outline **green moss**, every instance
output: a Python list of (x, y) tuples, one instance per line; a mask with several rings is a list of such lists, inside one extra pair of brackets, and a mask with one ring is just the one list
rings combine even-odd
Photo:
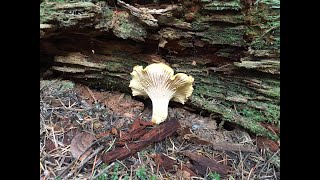
[[(100, 9), (97, 6), (90, 2), (79, 2), (75, 3), (57, 2), (42, 2), (40, 5), (40, 23), (54, 24), (55, 25), (65, 27), (71, 27), (76, 25), (79, 27), (91, 26), (95, 22), (93, 21), (92, 20), (92, 16), (94, 16), (99, 13), (100, 13)], [(89, 18), (91, 21), (88, 21)]]
[(200, 21), (195, 21), (191, 23), (191, 28), (195, 31), (203, 31), (211, 26), (207, 23), (204, 23)]
[(264, 87), (265, 85), (265, 89), (258, 89), (259, 92), (264, 94), (275, 99), (278, 103), (280, 96), (280, 80), (264, 80), (263, 85)]
[(212, 26), (208, 30), (204, 31), (206, 32), (196, 33), (196, 35), (202, 37), (202, 41), (206, 41), (211, 44), (225, 44), (237, 46), (245, 46), (245, 42), (243, 38), (245, 31), (244, 27), (240, 26), (236, 27), (229, 27), (223, 28)]
[(253, 49), (259, 49), (257, 50), (266, 49), (280, 49), (280, 10), (279, 12), (280, 5), (280, 1), (270, 0), (262, 0), (256, 3), (254, 8), (251, 8), (248, 12), (246, 16), (247, 21), (250, 22), (246, 34), (249, 38), (250, 37), (248, 42), (250, 42)]
[(117, 24), (113, 26), (113, 31), (115, 35), (121, 38), (126, 39), (130, 38), (136, 40), (143, 41), (147, 34), (146, 30), (144, 29), (142, 25), (137, 22), (134, 18), (130, 18), (130, 17), (127, 12), (120, 12), (116, 14), (113, 15), (118, 17), (113, 17), (116, 18), (117, 18)]
[(262, 3), (267, 5), (272, 8), (276, 9), (280, 9), (280, 0), (260, 0), (259, 3)]
[(267, 102), (269, 103), (264, 102), (254, 101), (250, 101), (246, 104), (243, 105), (239, 104), (234, 106), (237, 107), (238, 112), (244, 117), (250, 120), (250, 121), (261, 122), (267, 122), (271, 123), (278, 124), (280, 120), (280, 109), (279, 105), (272, 104), (272, 102)]
[(266, 90), (264, 89), (259, 89), (258, 91), (266, 95), (271, 97), (280, 98), (280, 87), (273, 87)]
[[(214, 74), (210, 74), (207, 76), (200, 76), (195, 72), (185, 72), (194, 76), (195, 80), (194, 90), (190, 99), (192, 103), (201, 108), (209, 111), (207, 112), (220, 114), (222, 119), (239, 125), (258, 135), (265, 136), (274, 139), (279, 139), (279, 137), (259, 124), (261, 122), (271, 122), (276, 124), (280, 124), (280, 112), (279, 101), (277, 96), (270, 97), (270, 99), (265, 98), (263, 99), (259, 99), (259, 91), (255, 88), (249, 88), (247, 84), (241, 79), (232, 78), (232, 80), (225, 76)], [(261, 86), (268, 89), (271, 89), (279, 87), (279, 80), (269, 80), (271, 79), (266, 77), (261, 79)]]
[(52, 5), (45, 3), (41, 3), (40, 6), (40, 22), (41, 24), (50, 23), (50, 20), (52, 20), (52, 16), (55, 12), (52, 10), (51, 9)]
[(209, 4), (205, 4), (204, 7), (205, 10), (217, 11), (224, 10), (241, 10), (242, 8), (242, 6), (240, 0), (223, 1), (217, 0), (201, 0), (202, 3), (207, 3)]
[(101, 20), (99, 22), (95, 27), (95, 28), (100, 30), (103, 31), (110, 31), (108, 30), (112, 28), (112, 18), (114, 11), (111, 9), (107, 7), (103, 7), (105, 8), (102, 8), (102, 14), (103, 12), (102, 16), (103, 16)]
[(111, 72), (119, 72), (122, 68), (123, 65), (121, 63), (109, 61), (105, 63), (106, 65), (106, 69)]
[(211, 113), (217, 113), (222, 115), (222, 119), (229, 122), (237, 124), (247, 129), (251, 132), (254, 133), (259, 136), (265, 136), (269, 138), (274, 140), (278, 140), (280, 138), (262, 126), (258, 123), (260, 121), (255, 121), (252, 117), (258, 118), (256, 119), (261, 119), (261, 116), (260, 116), (251, 111), (253, 110), (247, 111), (247, 115), (248, 116), (252, 118), (250, 118), (246, 117), (246, 116), (242, 116), (233, 109), (232, 109), (221, 103), (220, 103), (209, 101), (204, 98), (199, 97), (193, 95), (191, 98), (192, 103), (196, 104), (203, 108), (208, 110)]

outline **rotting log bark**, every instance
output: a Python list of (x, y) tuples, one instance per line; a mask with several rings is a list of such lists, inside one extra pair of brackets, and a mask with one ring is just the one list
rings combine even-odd
[[(102, 158), (104, 163), (108, 163), (112, 162), (116, 160), (121, 160), (126, 158), (134, 154), (153, 143), (158, 142), (170, 136), (180, 128), (180, 123), (175, 119), (171, 119), (167, 121), (147, 132), (141, 137), (134, 142), (129, 142), (124, 146), (116, 149), (112, 151), (106, 153), (102, 155)], [(127, 135), (130, 136), (130, 133)]]
[[(130, 73), (135, 65), (146, 65), (150, 63), (162, 61), (168, 63), (178, 72), (182, 72), (195, 76), (194, 93), (186, 105), (206, 112), (219, 115), (222, 120), (237, 124), (256, 134), (268, 137), (275, 140), (279, 139), (278, 135), (263, 127), (260, 123), (273, 123), (280, 127), (280, 97), (279, 20), (279, 1), (262, 1), (256, 2), (235, 0), (231, 1), (200, 0), (175, 2), (174, 6), (170, 4), (153, 4), (146, 1), (136, 1), (139, 5), (127, 3), (131, 6), (125, 6), (120, 4), (116, 7), (111, 3), (100, 1), (96, 3), (86, 2), (41, 2), (40, 7), (40, 52), (43, 57), (53, 57), (54, 61), (51, 70), (60, 77), (74, 80), (89, 85), (110, 90), (118, 90), (130, 94), (129, 84), (130, 78)], [(148, 21), (149, 14), (153, 17), (152, 21)]]
[(221, 163), (219, 163), (215, 160), (214, 159), (210, 159), (206, 157), (195, 154), (189, 151), (186, 151), (182, 153), (184, 154), (184, 155), (190, 158), (192, 163), (187, 165), (190, 169), (198, 174), (201, 174), (202, 176), (206, 175), (208, 167), (211, 171), (224, 175), (228, 174), (231, 170), (232, 169), (228, 166)]

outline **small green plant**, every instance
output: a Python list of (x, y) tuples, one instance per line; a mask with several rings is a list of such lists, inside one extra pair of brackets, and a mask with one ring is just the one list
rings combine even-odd
[(213, 174), (211, 171), (208, 175), (208, 179), (211, 180), (220, 180), (220, 175), (218, 173), (214, 172)]
[[(106, 180), (110, 178), (108, 178), (108, 174), (109, 173), (105, 172), (103, 173), (96, 178), (96, 180)], [(107, 164), (102, 164), (100, 167), (101, 170), (107, 167)]]
[(152, 175), (150, 179), (152, 180), (156, 180), (156, 176), (154, 175)]
[(108, 178), (108, 174), (106, 173), (105, 173), (101, 174), (101, 175), (97, 177), (97, 180), (107, 180)]
[(136, 174), (138, 178), (142, 180), (146, 180), (147, 178), (146, 173), (146, 169), (142, 166), (137, 170)]
[(112, 176), (112, 180), (118, 180), (118, 175), (119, 163), (115, 163), (114, 167), (114, 171)]

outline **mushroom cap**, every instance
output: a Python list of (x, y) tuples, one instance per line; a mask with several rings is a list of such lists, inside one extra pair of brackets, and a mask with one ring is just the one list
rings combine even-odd
[(153, 63), (144, 68), (144, 70), (142, 66), (134, 66), (132, 74), (131, 72), (132, 78), (129, 87), (131, 87), (133, 96), (139, 96), (149, 97), (151, 100), (157, 98), (167, 98), (170, 100), (182, 103), (183, 105), (187, 101), (188, 97), (192, 95), (193, 89), (192, 85), (194, 81), (194, 78), (183, 73), (177, 73), (175, 76), (173, 69), (167, 65), (163, 63)]

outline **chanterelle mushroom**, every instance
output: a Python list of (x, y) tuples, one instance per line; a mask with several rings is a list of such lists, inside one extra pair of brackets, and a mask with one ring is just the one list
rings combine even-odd
[(178, 102), (184, 104), (193, 91), (192, 85), (194, 78), (183, 73), (177, 73), (175, 76), (173, 69), (167, 65), (162, 63), (155, 63), (147, 66), (144, 70), (142, 66), (134, 66), (132, 74), (131, 72), (132, 78), (129, 87), (131, 87), (133, 96), (138, 96), (138, 95), (151, 98), (153, 108), (152, 115), (152, 122), (158, 124), (162, 123), (167, 118), (168, 112), (168, 105), (170, 100)]

